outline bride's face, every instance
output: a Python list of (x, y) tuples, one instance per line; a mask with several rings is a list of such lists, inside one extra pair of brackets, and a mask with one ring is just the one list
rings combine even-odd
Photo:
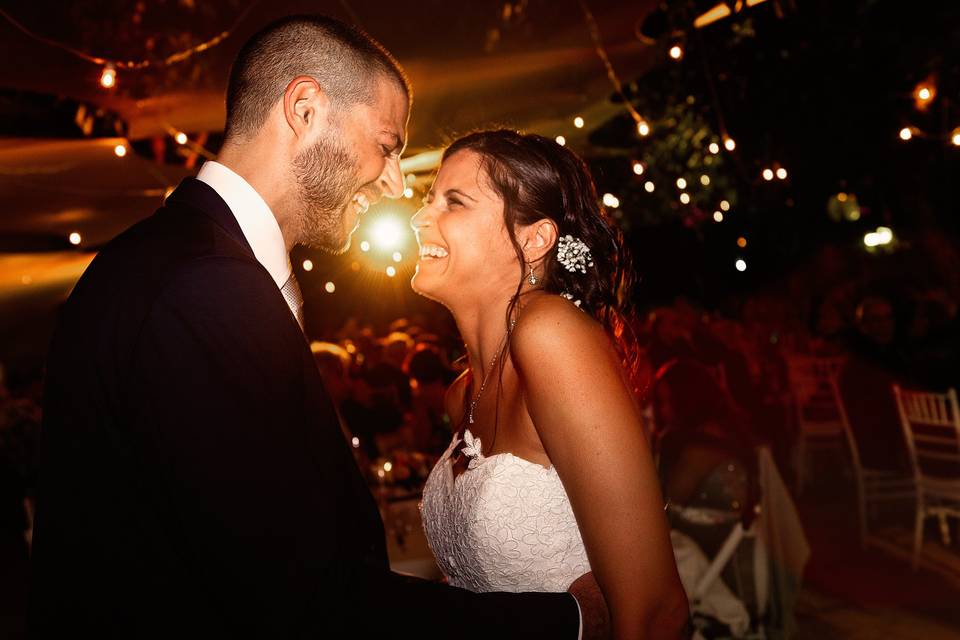
[(411, 284), (415, 291), (454, 309), (495, 302), (501, 298), (506, 299), (514, 293), (521, 277), (519, 262), (504, 223), (504, 203), (488, 184), (480, 165), (480, 157), (472, 151), (460, 151), (444, 161), (422, 207), (412, 219), (420, 250), (420, 258)]

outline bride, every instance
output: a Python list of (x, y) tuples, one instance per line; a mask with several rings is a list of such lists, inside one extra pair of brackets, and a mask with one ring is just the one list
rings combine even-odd
[(436, 181), (412, 222), (420, 245), (420, 260), (412, 284), (415, 291), (445, 305), (453, 314), (466, 345), (470, 367), (449, 389), (445, 405), (458, 431), (425, 485), (422, 504), (423, 525), (438, 563), (452, 585), (476, 591), (565, 591), (579, 576), (592, 571), (608, 604), (614, 638), (679, 638), (687, 619), (687, 602), (677, 574), (656, 475), (630, 385), (628, 369), (633, 360), (617, 305), (628, 266), (619, 235), (598, 202), (586, 165), (572, 152), (546, 138), (498, 129), (471, 134), (454, 142), (445, 152)]

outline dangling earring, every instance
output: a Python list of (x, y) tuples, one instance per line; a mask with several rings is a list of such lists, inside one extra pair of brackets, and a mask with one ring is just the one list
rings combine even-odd
[(527, 277), (527, 281), (531, 286), (535, 286), (539, 284), (540, 280), (536, 275), (533, 269), (532, 264), (529, 264), (530, 271)]

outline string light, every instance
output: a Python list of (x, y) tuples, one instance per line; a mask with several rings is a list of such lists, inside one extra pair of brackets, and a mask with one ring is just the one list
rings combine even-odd
[(639, 176), (644, 174), (644, 167), (642, 163), (638, 162), (633, 162), (633, 170), (634, 174)]
[(720, 150), (719, 146), (716, 142), (712, 142), (708, 145), (708, 149), (711, 154), (718, 154)]
[(737, 243), (738, 247), (743, 248), (747, 247), (747, 241), (745, 237), (742, 236), (737, 239)]
[(713, 219), (717, 222), (722, 222), (724, 218), (723, 214), (719, 211), (715, 211), (713, 215)]
[(69, 241), (72, 245), (77, 246), (81, 244), (82, 240), (81, 234), (77, 232), (72, 232), (69, 236)]
[(726, 200), (722, 200), (720, 203), (720, 209), (725, 212), (729, 211), (730, 207), (730, 203)]
[(100, 83), (103, 88), (110, 89), (114, 88), (116, 86), (117, 76), (116, 69), (112, 64), (108, 64), (103, 67), (100, 78)]
[(776, 170), (776, 174), (777, 178), (781, 180), (785, 180), (787, 178), (788, 174), (786, 169), (782, 167), (781, 167)]
[(680, 60), (683, 56), (684, 52), (682, 47), (678, 44), (674, 44), (669, 50), (669, 56), (674, 60)]
[(617, 197), (610, 193), (605, 193), (602, 198), (602, 201), (605, 206), (612, 208), (617, 208), (620, 206), (620, 202)]
[(560, 145), (561, 146), (565, 146), (566, 142), (566, 138), (562, 135), (558, 135), (555, 139), (556, 143)]
[(183, 145), (187, 143), (188, 139), (187, 135), (182, 132), (176, 132), (175, 139), (178, 144)]
[(731, 152), (735, 150), (736, 146), (736, 142), (729, 136), (724, 136), (724, 146), (727, 150)]
[(707, 186), (711, 183), (709, 176), (705, 174), (704, 174), (700, 176), (700, 181), (703, 186)]
[(649, 193), (651, 193), (655, 190), (655, 186), (654, 182), (650, 181), (646, 181), (644, 185), (644, 189)]
[(900, 139), (904, 141), (908, 141), (912, 139), (913, 135), (913, 130), (909, 127), (905, 127), (900, 130), (899, 135)]
[(637, 131), (640, 136), (645, 137), (650, 134), (650, 127), (648, 123), (644, 120), (640, 120), (637, 124)]
[(736, 269), (740, 272), (742, 272), (746, 271), (747, 266), (746, 262), (742, 259), (738, 259), (735, 264)]
[(383, 467), (384, 471), (389, 472), (392, 470), (392, 464), (389, 460), (383, 464)]
[(680, 194), (680, 200), (682, 204), (689, 204), (691, 199), (689, 194), (684, 192)]
[(925, 81), (918, 84), (914, 90), (913, 95), (916, 108), (921, 111), (925, 111), (936, 96), (936, 88), (932, 83)]
[(114, 152), (116, 156), (123, 158), (127, 154), (127, 147), (123, 144), (117, 144), (114, 148)]
[(951, 137), (951, 141), (954, 146), (960, 146), (960, 126), (952, 131)]
[(687, 183), (685, 179), (681, 177), (677, 179), (676, 184), (678, 188), (682, 190), (686, 188), (687, 187)]
[(331, 281), (329, 281), (325, 283), (325, 287), (324, 287), (326, 292), (331, 294), (335, 292), (336, 288), (335, 284)]
[(584, 123), (584, 119), (580, 116), (578, 116), (574, 118), (573, 122), (575, 127), (579, 129), (584, 127), (585, 121)]
[(304, 260), (302, 265), (303, 269), (303, 270), (308, 272), (312, 270), (314, 266), (313, 262), (311, 260), (307, 259), (308, 260)]
[(768, 168), (767, 168), (763, 170), (762, 175), (763, 179), (767, 181), (772, 181), (774, 177), (774, 173), (772, 169)]
[(351, 441), (353, 448), (359, 448), (360, 444), (360, 441), (358, 437), (354, 436)]

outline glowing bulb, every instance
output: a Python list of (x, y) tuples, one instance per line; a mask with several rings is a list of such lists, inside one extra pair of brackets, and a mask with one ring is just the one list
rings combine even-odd
[(361, 251), (366, 252), (370, 251), (370, 243), (365, 240), (360, 243), (360, 247)]
[(682, 47), (678, 45), (673, 45), (669, 50), (669, 55), (672, 59), (677, 60), (681, 59), (684, 53)]
[(725, 212), (729, 211), (730, 207), (730, 203), (726, 200), (722, 200), (720, 204), (720, 206), (721, 210)]
[[(633, 172), (638, 176), (644, 174), (644, 168), (642, 163), (638, 162), (633, 162)], [(960, 136), (960, 134), (957, 135)]]
[(388, 277), (393, 277), (397, 274), (396, 268), (391, 265), (386, 268), (386, 273)]
[(565, 136), (559, 135), (555, 138), (555, 141), (561, 146), (565, 146), (566, 142)]
[(109, 89), (115, 87), (117, 78), (116, 70), (114, 66), (108, 64), (103, 68), (100, 79), (101, 87)]
[(175, 139), (178, 144), (183, 145), (187, 143), (188, 139), (187, 135), (182, 132), (176, 132)]
[(929, 101), (932, 97), (932, 92), (928, 87), (924, 86), (925, 87), (921, 87), (917, 93), (917, 97), (922, 101)]
[(574, 118), (574, 126), (579, 129), (579, 128), (583, 128), (583, 127), (585, 123), (583, 118), (579, 116), (578, 116)]
[(334, 283), (332, 281), (328, 281), (325, 285), (325, 291), (332, 294), (336, 291), (336, 287)]
[(951, 137), (951, 141), (954, 146), (960, 146), (960, 128), (954, 130)]
[(640, 135), (646, 137), (650, 132), (650, 126), (646, 121), (642, 120), (637, 124), (637, 130)]
[(767, 168), (763, 170), (762, 175), (764, 179), (768, 181), (772, 181), (774, 177), (774, 173), (772, 169)]
[(719, 211), (715, 211), (713, 215), (713, 219), (717, 222), (722, 222), (724, 218), (723, 214)]
[(690, 202), (690, 198), (689, 194), (685, 193), (681, 193), (680, 195), (680, 199), (681, 203), (685, 204), (689, 204)]
[(403, 192), (403, 196), (408, 199), (413, 197), (414, 195), (414, 190), (410, 187), (406, 187)]
[(904, 141), (909, 141), (913, 137), (913, 133), (910, 127), (905, 127), (900, 130), (899, 135), (900, 139)]
[(715, 142), (711, 142), (708, 146), (708, 150), (713, 154), (718, 154), (720, 150), (720, 149), (719, 145)]
[(644, 184), (644, 188), (648, 193), (652, 193), (655, 189), (655, 185), (652, 181), (648, 181)]
[(878, 227), (876, 231), (877, 241), (882, 245), (889, 244), (893, 239), (892, 229), (885, 227)]
[(747, 266), (746, 262), (742, 259), (738, 259), (735, 264), (735, 266), (738, 271), (743, 272), (746, 270)]
[(700, 176), (700, 181), (703, 186), (707, 186), (711, 183), (709, 176), (705, 174), (704, 174)]
[(122, 144), (119, 144), (114, 147), (114, 152), (117, 156), (122, 158), (127, 154), (127, 150), (126, 146)]
[(619, 198), (610, 193), (605, 193), (602, 198), (602, 201), (605, 206), (613, 208), (618, 208), (620, 204)]
[(78, 246), (82, 241), (82, 236), (77, 232), (72, 232), (69, 236), (69, 242), (73, 245)]
[(725, 137), (724, 142), (724, 147), (729, 151), (734, 151), (736, 147), (736, 143), (733, 139), (729, 137)]
[(399, 252), (393, 252), (392, 257), (393, 261), (398, 263), (402, 261), (402, 254)]
[(307, 259), (305, 260), (304, 260), (302, 265), (304, 270), (308, 272), (312, 270), (314, 266), (313, 262), (311, 260)]
[(747, 242), (746, 238), (741, 236), (737, 239), (737, 243), (738, 247), (743, 248), (747, 247)]
[(677, 179), (676, 184), (679, 189), (684, 189), (687, 187), (687, 183), (685, 179), (681, 177)]
[(384, 463), (383, 468), (385, 472), (390, 472), (392, 469), (392, 463), (388, 461)]
[(360, 441), (358, 437), (354, 436), (351, 441), (353, 448), (359, 448), (360, 444)]
[(878, 234), (875, 232), (870, 232), (864, 235), (863, 242), (868, 247), (875, 247), (882, 243), (880, 243)]
[(782, 167), (779, 167), (776, 172), (777, 178), (781, 180), (785, 180), (787, 178), (788, 174), (786, 169)]
[(383, 479), (385, 476), (385, 471), (382, 469), (378, 469), (377, 474), (380, 479)]

